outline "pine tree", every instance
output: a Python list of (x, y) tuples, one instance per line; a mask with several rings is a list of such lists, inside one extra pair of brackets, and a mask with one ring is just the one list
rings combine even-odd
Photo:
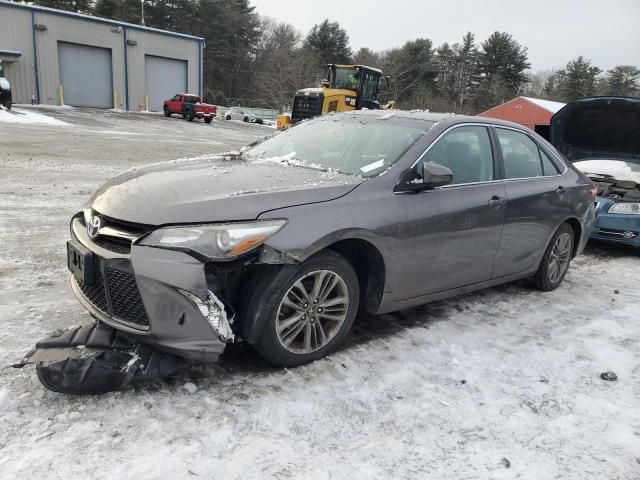
[(475, 92), (479, 83), (478, 76), (478, 51), (475, 45), (475, 37), (470, 31), (463, 37), (462, 44), (456, 44), (453, 48), (456, 55), (454, 69), (454, 83), (453, 90), (454, 98), (452, 99), (458, 112), (468, 111), (467, 105), (475, 95)]
[(554, 76), (555, 87), (561, 99), (568, 102), (581, 97), (590, 96), (597, 93), (597, 76), (602, 72), (599, 68), (591, 65), (591, 61), (580, 56), (575, 59), (568, 62), (565, 69), (559, 70)]
[(330, 22), (326, 18), (322, 23), (314, 25), (306, 37), (303, 44), (304, 48), (309, 49), (316, 53), (322, 66), (332, 63), (350, 63), (352, 52), (349, 46), (349, 38), (346, 31), (340, 27), (339, 22)]
[(605, 82), (605, 94), (609, 95), (626, 96), (635, 96), (640, 95), (640, 69), (634, 66), (628, 65), (620, 65), (608, 71)]
[(479, 89), (481, 96), (477, 98), (477, 106), (483, 109), (502, 102), (518, 94), (527, 81), (525, 72), (530, 66), (527, 55), (527, 49), (518, 43), (510, 34), (503, 32), (495, 32), (481, 44), (481, 50), (478, 56), (478, 72), (481, 78)]

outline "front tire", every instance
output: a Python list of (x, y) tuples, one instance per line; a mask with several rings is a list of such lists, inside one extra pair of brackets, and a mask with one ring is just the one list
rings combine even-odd
[(246, 123), (250, 122), (249, 121), (249, 118), (248, 117), (244, 117), (243, 121)]
[(307, 363), (326, 356), (343, 342), (352, 326), (358, 310), (359, 298), (359, 289), (357, 275), (347, 260), (333, 251), (322, 251), (299, 265), (286, 265), (274, 274), (266, 275), (256, 283), (250, 297), (246, 318), (256, 318), (256, 325), (263, 325), (261, 335), (254, 346), (266, 360), (277, 366), (290, 367)]
[(564, 222), (557, 230), (552, 237), (543, 256), (538, 270), (532, 279), (534, 287), (542, 291), (551, 291), (556, 289), (562, 282), (568, 270), (571, 259), (573, 255), (574, 245), (574, 232), (572, 227), (568, 224)]
[(164, 110), (164, 116), (166, 117), (170, 117), (171, 115), (171, 113), (167, 107), (165, 107)]

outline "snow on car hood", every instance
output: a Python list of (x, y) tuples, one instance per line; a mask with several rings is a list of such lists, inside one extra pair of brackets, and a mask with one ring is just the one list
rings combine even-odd
[(633, 181), (640, 184), (640, 163), (636, 163), (628, 161), (606, 160), (584, 160), (575, 162), (575, 166), (581, 171), (586, 174), (594, 176), (612, 177), (617, 180)]
[(620, 159), (640, 159), (640, 98), (616, 97), (589, 97), (570, 102), (552, 117), (550, 125), (550, 140), (553, 145), (572, 162), (583, 159), (603, 158)]
[(328, 201), (347, 194), (366, 179), (355, 176), (306, 168), (302, 165), (290, 165), (281, 161), (248, 161), (238, 158), (238, 154), (226, 155), (212, 155), (155, 164), (130, 170), (110, 180), (95, 193), (91, 201), (91, 207), (105, 216), (125, 221), (150, 225), (245, 220), (254, 219), (264, 212), (289, 206)]

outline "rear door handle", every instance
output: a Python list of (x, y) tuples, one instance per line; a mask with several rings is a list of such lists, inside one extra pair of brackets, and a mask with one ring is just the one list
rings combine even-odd
[(506, 198), (502, 198), (494, 195), (489, 201), (488, 203), (490, 207), (494, 210), (498, 210), (507, 203), (507, 199)]

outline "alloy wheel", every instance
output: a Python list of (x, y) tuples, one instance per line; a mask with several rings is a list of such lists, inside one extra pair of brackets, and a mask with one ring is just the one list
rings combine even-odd
[(314, 352), (325, 346), (337, 335), (346, 319), (349, 305), (349, 295), (346, 283), (337, 273), (325, 269), (308, 273), (297, 280), (287, 291), (283, 297), (278, 308), (275, 325), (278, 340), (285, 349), (295, 354), (306, 354)]
[(562, 233), (556, 240), (549, 257), (548, 272), (548, 280), (553, 283), (558, 283), (566, 271), (568, 267), (570, 259), (572, 244), (570, 233)]

